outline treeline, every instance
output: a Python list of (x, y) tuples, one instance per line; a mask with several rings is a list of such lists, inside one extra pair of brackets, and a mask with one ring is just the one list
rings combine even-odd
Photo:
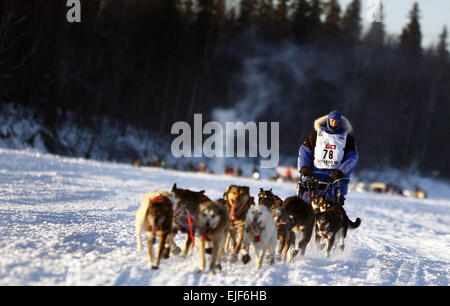
[(211, 112), (219, 107), (232, 109), (236, 104), (260, 105), (256, 120), (280, 122), (280, 140), (281, 154), (294, 157), (302, 140), (311, 130), (313, 119), (334, 109), (339, 109), (352, 121), (361, 157), (361, 168), (388, 165), (406, 169), (414, 164), (427, 173), (437, 170), (450, 177), (450, 165), (447, 161), (450, 145), (442, 139), (450, 134), (448, 120), (450, 104), (450, 67), (445, 26), (437, 45), (422, 49), (419, 6), (415, 4), (410, 13), (410, 19), (399, 38), (385, 33), (382, 6), (377, 19), (366, 32), (362, 32), (361, 0), (353, 0), (347, 8), (340, 8), (337, 0), (234, 0), (81, 0), (81, 23), (69, 23), (66, 18), (68, 8), (64, 0), (2, 0), (0, 4), (0, 100), (6, 102), (12, 101), (41, 110), (49, 129), (55, 129), (67, 110), (75, 112), (81, 122), (91, 127), (94, 133), (101, 128), (96, 117), (107, 116), (125, 128), (126, 124), (169, 136), (171, 125), (177, 121), (192, 121), (194, 113), (204, 113), (204, 120), (212, 119)]

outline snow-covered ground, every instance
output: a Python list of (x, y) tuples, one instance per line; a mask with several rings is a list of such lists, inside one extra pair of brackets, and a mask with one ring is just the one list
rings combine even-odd
[[(261, 270), (255, 270), (253, 260), (249, 265), (224, 263), (222, 272), (216, 275), (199, 274), (195, 273), (199, 261), (197, 251), (185, 259), (174, 255), (163, 261), (160, 270), (150, 270), (145, 252), (137, 253), (133, 213), (145, 192), (156, 189), (170, 189), (175, 181), (180, 188), (205, 189), (208, 196), (218, 199), (229, 184), (249, 185), (252, 195), (256, 196), (260, 187), (270, 188), (283, 198), (295, 194), (295, 185), (291, 183), (279, 183), (224, 176), (182, 172), (152, 168), (136, 168), (126, 165), (61, 157), (34, 152), (0, 149), (0, 285), (233, 285), (449, 285), (450, 263), (450, 186), (439, 182), (440, 196), (424, 200), (376, 194), (353, 192), (349, 194), (345, 207), (351, 219), (362, 218), (362, 226), (349, 232), (344, 253), (336, 250), (329, 259), (321, 252), (315, 250), (312, 241), (304, 257), (297, 256), (294, 263), (276, 263), (272, 266), (264, 265)], [(180, 246), (185, 237), (177, 236), (176, 241)]]

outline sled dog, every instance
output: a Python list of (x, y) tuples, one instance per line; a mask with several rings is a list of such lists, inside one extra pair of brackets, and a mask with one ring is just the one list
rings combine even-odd
[[(178, 188), (175, 182), (172, 188), (172, 192), (178, 202), (174, 213), (173, 224), (173, 237), (180, 231), (187, 234), (184, 247), (181, 252), (181, 256), (188, 255), (191, 250), (192, 242), (193, 244), (192, 238), (194, 237), (196, 228), (195, 224), (199, 209), (199, 205), (203, 202), (211, 200), (204, 194), (205, 190), (197, 191), (193, 191), (186, 189)], [(181, 251), (172, 240), (172, 249), (176, 255)]]
[[(295, 245), (295, 235), (292, 231), (293, 224), (290, 218), (286, 209), (280, 206), (271, 208), (271, 213), (274, 219), (276, 225), (277, 231), (277, 237), (279, 241), (279, 244), (276, 255), (276, 259), (285, 261), (287, 253), (291, 247)], [(283, 254), (281, 258), (282, 252)]]
[[(349, 219), (345, 211), (342, 206), (332, 206), (316, 215), (315, 221), (316, 243), (317, 245), (319, 243), (321, 238), (325, 239), (326, 246), (326, 257), (329, 257), (330, 253), (335, 241), (337, 235), (340, 239), (339, 248), (342, 252), (344, 249), (344, 240), (346, 237), (348, 228), (355, 229), (360, 226), (361, 222), (361, 218), (357, 218), (354, 222)], [(320, 247), (323, 248), (325, 244)]]
[(293, 224), (292, 232), (298, 235), (302, 232), (302, 238), (295, 249), (291, 249), (291, 259), (296, 256), (299, 250), (301, 251), (301, 255), (304, 255), (306, 247), (309, 242), (311, 238), (314, 225), (314, 213), (312, 208), (310, 204), (306, 203), (304, 200), (297, 196), (292, 196), (285, 199), (283, 203), (283, 207), (287, 210)]
[(310, 202), (314, 212), (314, 214), (316, 214), (320, 212), (320, 205), (322, 202), (322, 196), (317, 194), (315, 194), (311, 196), (311, 200)]
[(208, 242), (212, 247), (211, 258), (208, 272), (214, 274), (217, 267), (221, 271), (220, 261), (224, 251), (225, 240), (229, 231), (229, 223), (228, 212), (223, 204), (211, 201), (207, 201), (200, 204), (199, 212), (197, 220), (197, 228), (199, 236), (199, 241), (198, 245), (200, 258), (200, 266), (199, 273), (205, 270), (205, 243)]
[[(135, 223), (138, 246), (138, 250), (142, 251), (142, 239), (141, 234), (144, 229), (145, 232), (148, 250), (148, 258), (152, 269), (158, 269), (161, 257), (161, 255), (166, 247), (166, 243), (170, 238), (172, 227), (173, 208), (176, 202), (176, 201), (172, 194), (164, 191), (153, 191), (146, 194), (141, 201), (140, 206), (136, 212), (135, 210)], [(157, 236), (159, 240), (159, 245), (154, 264), (153, 263), (154, 256), (153, 251), (153, 246)]]
[(260, 191), (258, 195), (258, 204), (266, 206), (270, 210), (275, 207), (280, 206), (281, 208), (282, 202), (281, 198), (272, 193), (272, 189), (266, 190), (260, 187)]
[[(230, 185), (225, 192), (223, 197), (225, 201), (231, 223), (230, 231), (226, 241), (225, 250), (227, 250), (229, 246), (230, 240), (231, 240), (233, 244), (233, 248), (231, 258), (231, 262), (236, 262), (238, 254), (241, 248), (242, 241), (244, 234), (245, 220), (248, 210), (253, 203), (253, 199), (250, 195), (248, 186), (244, 186)], [(238, 234), (238, 238), (236, 241), (236, 231)]]
[(262, 205), (252, 205), (248, 210), (245, 222), (245, 229), (243, 243), (244, 248), (243, 252), (242, 261), (246, 264), (251, 260), (248, 251), (247, 251), (249, 244), (252, 244), (256, 257), (256, 268), (261, 268), (262, 263), (263, 262), (266, 250), (269, 254), (268, 257), (268, 264), (274, 264), (274, 257), (273, 255), (276, 247), (277, 239), (277, 232), (275, 223), (273, 218), (267, 207)]

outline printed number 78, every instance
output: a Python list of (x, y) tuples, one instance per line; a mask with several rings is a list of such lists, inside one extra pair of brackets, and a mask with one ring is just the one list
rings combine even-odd
[(333, 154), (334, 154), (333, 150), (329, 149), (331, 150), (324, 149), (323, 151), (325, 152), (323, 158), (323, 160), (324, 158), (325, 160), (328, 153), (328, 158), (331, 159), (333, 159)]

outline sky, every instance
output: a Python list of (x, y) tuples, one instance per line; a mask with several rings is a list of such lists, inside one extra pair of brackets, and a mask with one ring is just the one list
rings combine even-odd
[[(385, 28), (387, 33), (393, 35), (400, 35), (402, 30), (409, 21), (409, 13), (413, 7), (414, 1), (418, 3), (421, 17), (420, 21), (422, 34), (422, 46), (426, 48), (433, 44), (437, 43), (439, 36), (442, 32), (444, 25), (447, 25), (447, 28), (450, 32), (450, 0), (381, 0), (383, 7)], [(363, 24), (366, 28), (370, 23), (370, 11), (380, 0), (361, 0), (362, 4), (362, 10), (361, 15)], [(347, 6), (352, 0), (339, 0), (343, 12)]]

